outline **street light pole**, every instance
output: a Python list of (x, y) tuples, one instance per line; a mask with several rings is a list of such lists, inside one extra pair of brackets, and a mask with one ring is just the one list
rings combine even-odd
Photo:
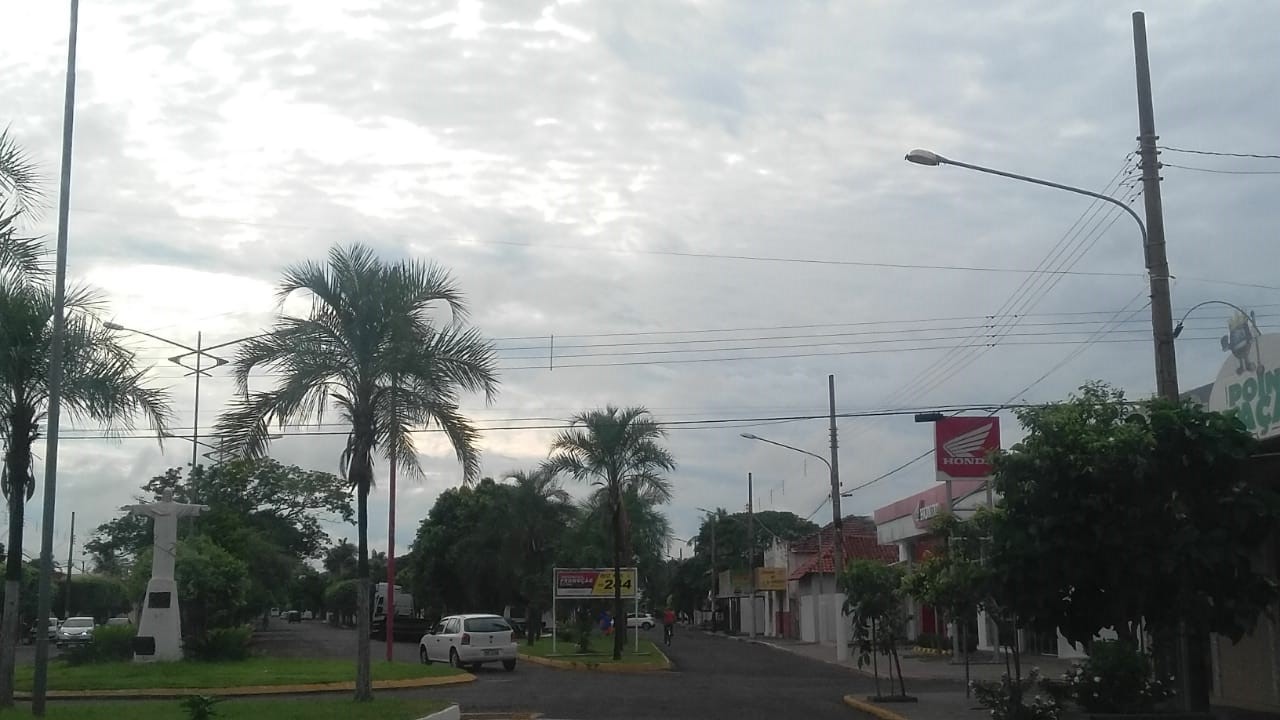
[(749, 588), (750, 588), (749, 601), (750, 615), (749, 638), (755, 638), (756, 614), (756, 600), (755, 555), (753, 496), (753, 482), (752, 473), (748, 472), (748, 477), (747, 532)]
[[(45, 716), (47, 688), (49, 644), (46, 630), (51, 607), (56, 488), (65, 330), (65, 296), (74, 119), (79, 0), (70, 0), (68, 49), (65, 80), (57, 238), (55, 256), (53, 323), (47, 372), (45, 484), (43, 500), (40, 565), (37, 586), (37, 608), (36, 617), (40, 630), (36, 635), (35, 662), (32, 691), (32, 714), (38, 717)], [(7, 689), (12, 690), (10, 678), (5, 678)], [(5, 623), (17, 621), (6, 618)], [(5, 701), (13, 700), (10, 694)], [(5, 670), (13, 670), (11, 664)]]
[(949, 165), (1087, 196), (1119, 207), (1137, 223), (1143, 244), (1150, 285), (1157, 391), (1161, 397), (1176, 400), (1179, 396), (1176, 374), (1176, 361), (1173, 344), (1173, 329), (1168, 268), (1162, 236), (1158, 246), (1150, 241), (1147, 226), (1134, 210), (1121, 200), (1101, 193), (1023, 175), (953, 160), (927, 150), (915, 149), (906, 154), (906, 161), (925, 166)]
[[(838, 431), (836, 425), (834, 375), (828, 375), (830, 434), (830, 460), (809, 451), (757, 436), (750, 433), (742, 433), (741, 437), (751, 440), (756, 440), (794, 451), (820, 460), (829, 469), (834, 538), (832, 551), (833, 575), (838, 584), (839, 573), (844, 569), (843, 524), (840, 502), (838, 454)], [(835, 628), (836, 658), (839, 663), (848, 660), (847, 628), (845, 620), (843, 607), (838, 603), (835, 609)], [(815, 638), (819, 640), (818, 629), (815, 624)], [(835, 595), (839, 595), (837, 584)]]

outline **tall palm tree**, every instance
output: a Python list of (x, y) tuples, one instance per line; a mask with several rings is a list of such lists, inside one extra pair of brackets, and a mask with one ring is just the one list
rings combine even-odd
[[(572, 418), (570, 427), (557, 435), (551, 446), (551, 456), (544, 466), (554, 472), (561, 472), (599, 487), (605, 496), (613, 542), (614, 591), (614, 617), (620, 620), (625, 617), (621, 592), (621, 570), (623, 559), (631, 557), (631, 542), (624, 498), (630, 491), (653, 502), (670, 501), (670, 484), (663, 474), (675, 470), (675, 459), (659, 442), (667, 435), (664, 429), (644, 407), (619, 408), (611, 406), (581, 413)], [(614, 659), (621, 659), (626, 633), (615, 633)]]
[[(14, 655), (18, 632), (18, 598), (22, 575), (21, 550), (25, 503), (34, 493), (32, 446), (38, 440), (48, 401), (48, 360), (52, 336), (54, 301), (52, 289), (44, 282), (22, 282), (12, 278), (0, 278), (0, 439), (5, 446), (2, 490), (8, 501), (10, 519), (3, 620), (0, 624), (0, 706), (12, 704)], [(160, 438), (167, 431), (171, 418), (167, 392), (145, 386), (145, 369), (140, 369), (132, 352), (121, 345), (114, 331), (105, 327), (95, 314), (102, 306), (91, 292), (74, 289), (68, 292), (60, 407), (73, 418), (131, 427), (134, 416), (141, 414)]]
[(520, 593), (526, 602), (527, 638), (529, 644), (533, 645), (541, 631), (540, 619), (551, 594), (551, 574), (557, 547), (574, 513), (571, 497), (561, 485), (555, 474), (544, 467), (531, 471), (516, 471), (508, 474), (515, 482), (510, 489), (510, 501), (507, 510), (511, 516), (506, 526), (508, 552), (503, 554), (515, 564), (512, 570)]
[[(367, 532), (367, 497), (373, 482), (374, 453), (395, 461), (409, 476), (422, 476), (411, 430), (435, 425), (450, 440), (469, 482), (479, 472), (478, 432), (458, 408), (459, 391), (482, 392), (490, 402), (498, 386), (492, 345), (476, 331), (461, 324), (467, 313), (463, 297), (446, 271), (433, 263), (410, 260), (384, 264), (367, 246), (333, 247), (325, 264), (309, 261), (287, 269), (277, 291), (280, 302), (300, 292), (311, 299), (310, 312), (302, 318), (282, 314), (270, 332), (242, 345), (233, 369), (241, 395), (217, 423), (228, 449), (254, 457), (266, 454), (269, 426), (320, 420), (325, 410), (334, 405), (350, 430), (338, 465), (356, 493), (358, 541), (357, 576), (359, 580), (356, 700), (372, 698), (369, 670), (370, 583)], [(250, 372), (266, 369), (281, 377), (270, 391), (250, 391)], [(451, 323), (437, 327), (432, 314), (441, 305), (451, 313)]]

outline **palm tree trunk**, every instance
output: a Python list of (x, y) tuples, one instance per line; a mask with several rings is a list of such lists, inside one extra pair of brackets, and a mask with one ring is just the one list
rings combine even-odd
[(5, 454), (5, 467), (9, 481), (9, 539), (6, 548), (6, 558), (3, 615), (0, 619), (0, 707), (12, 707), (14, 698), (15, 655), (20, 633), (20, 595), (23, 577), (22, 552), (24, 517), (30, 466), (30, 439), (33, 435), (30, 418), (21, 415), (10, 417), (10, 443)]
[(371, 470), (366, 459), (357, 471), (357, 515), (358, 537), (357, 570), (358, 584), (357, 607), (357, 658), (355, 700), (359, 702), (372, 701), (371, 675), (370, 618), (370, 596), (371, 592), (367, 535), (368, 511), (368, 498)]
[(22, 543), (23, 517), (25, 505), (25, 487), (19, 482), (14, 482), (9, 499), (9, 513), (10, 529), (6, 560), (3, 615), (0, 621), (0, 707), (12, 707), (14, 700), (14, 685), (15, 655), (19, 632), (19, 614), (22, 573)]
[[(621, 571), (624, 541), (622, 522), (622, 500), (619, 492), (615, 500), (613, 510), (614, 548), (614, 640), (613, 658), (616, 661), (621, 659), (626, 640), (627, 626), (621, 591)], [(617, 630), (620, 622), (622, 630)]]

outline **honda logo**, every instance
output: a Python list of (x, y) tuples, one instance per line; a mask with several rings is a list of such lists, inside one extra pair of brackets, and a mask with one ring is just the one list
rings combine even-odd
[(949, 417), (935, 422), (937, 469), (941, 479), (952, 478), (976, 478), (988, 476), (992, 471), (990, 460), (991, 453), (1000, 449), (999, 419), (995, 417)]

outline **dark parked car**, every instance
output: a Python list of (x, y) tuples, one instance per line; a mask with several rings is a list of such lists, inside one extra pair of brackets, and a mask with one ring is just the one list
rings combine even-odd
[(288, 623), (301, 623), (301, 613), (296, 610), (291, 610), (286, 613)]

